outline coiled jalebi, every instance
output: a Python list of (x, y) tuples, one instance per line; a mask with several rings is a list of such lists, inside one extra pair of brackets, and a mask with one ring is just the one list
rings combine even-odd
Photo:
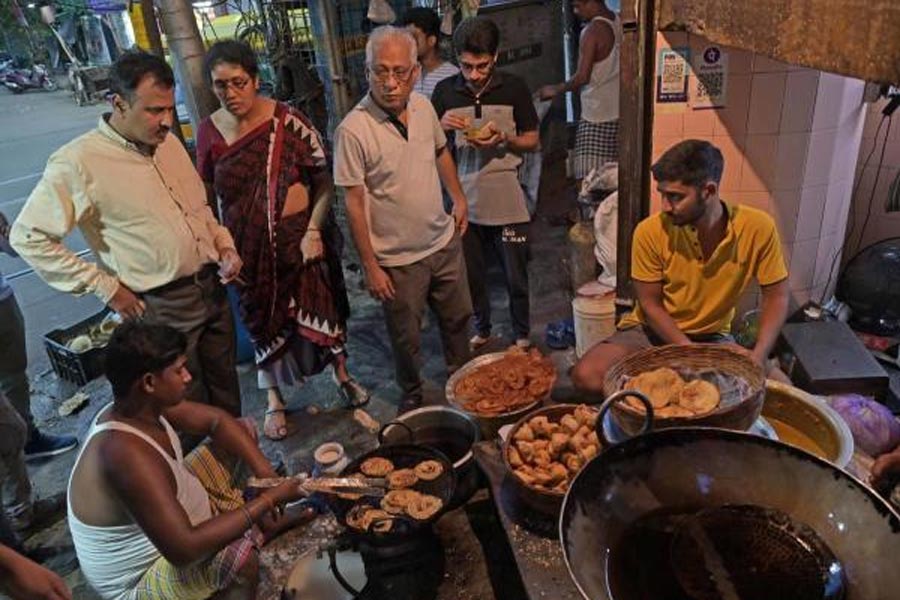
[(555, 371), (552, 363), (535, 349), (527, 351), (513, 346), (499, 360), (480, 366), (457, 382), (453, 392), (467, 411), (483, 415), (499, 415), (517, 410), (535, 402), (548, 394), (555, 376)]

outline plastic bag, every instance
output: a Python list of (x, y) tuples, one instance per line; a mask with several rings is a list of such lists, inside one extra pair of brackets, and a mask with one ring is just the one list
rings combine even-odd
[(370, 0), (368, 8), (367, 17), (369, 20), (380, 25), (393, 23), (396, 19), (396, 15), (393, 9), (387, 1), (388, 0)]
[[(618, 191), (614, 191), (597, 206), (593, 222), (595, 243), (594, 254), (596, 259), (602, 270), (597, 282), (614, 290), (616, 285), (617, 242), (618, 220)], [(588, 192), (595, 190), (606, 191), (617, 188), (618, 178), (618, 168), (616, 163), (609, 163), (599, 170), (592, 170), (584, 182), (591, 182)]]
[(443, 16), (441, 20), (440, 31), (444, 36), (452, 36), (453, 32), (453, 22), (455, 10), (452, 2), (450, 2), (444, 8)]
[(604, 164), (601, 168), (593, 167), (582, 181), (579, 197), (586, 198), (591, 197), (594, 192), (609, 192), (618, 189), (618, 164), (614, 162)]

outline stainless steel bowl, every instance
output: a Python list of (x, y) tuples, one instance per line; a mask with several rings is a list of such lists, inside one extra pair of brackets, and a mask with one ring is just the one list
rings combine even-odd
[(498, 431), (502, 426), (514, 423), (529, 412), (540, 405), (549, 398), (556, 379), (555, 371), (546, 395), (516, 410), (498, 415), (484, 415), (466, 410), (461, 401), (455, 394), (455, 387), (460, 380), (480, 367), (497, 361), (505, 357), (506, 352), (496, 352), (482, 355), (471, 360), (448, 378), (445, 389), (445, 395), (449, 403), (459, 410), (473, 417), (479, 424), (484, 439), (492, 439), (498, 437)]
[[(762, 414), (774, 428), (781, 442), (797, 446), (806, 451), (810, 451), (842, 468), (846, 467), (854, 454), (854, 443), (851, 431), (842, 417), (821, 399), (795, 387), (772, 380), (767, 380)], [(815, 448), (806, 447), (811, 443)]]

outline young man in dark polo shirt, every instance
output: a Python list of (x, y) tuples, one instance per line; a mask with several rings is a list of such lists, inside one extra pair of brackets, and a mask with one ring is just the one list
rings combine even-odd
[(443, 129), (448, 132), (454, 144), (459, 176), (468, 204), (469, 228), (463, 239), (464, 251), (475, 317), (476, 335), (469, 341), (473, 351), (488, 342), (491, 331), (489, 292), (485, 275), (487, 255), (496, 255), (503, 270), (508, 293), (515, 342), (524, 348), (529, 345), (528, 239), (530, 218), (524, 192), (519, 183), (517, 170), (522, 161), (522, 154), (537, 149), (539, 122), (526, 84), (517, 77), (495, 69), (499, 42), (499, 28), (487, 18), (475, 17), (463, 21), (454, 33), (453, 44), (461, 71), (457, 76), (441, 81), (434, 90), (432, 100)]

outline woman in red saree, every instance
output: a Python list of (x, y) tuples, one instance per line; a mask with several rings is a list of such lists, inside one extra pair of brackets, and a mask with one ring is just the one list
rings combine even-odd
[(345, 343), (349, 307), (340, 259), (343, 240), (331, 210), (333, 191), (325, 151), (318, 134), (304, 115), (288, 106), (258, 95), (258, 69), (254, 54), (248, 45), (228, 40), (214, 44), (207, 53), (206, 68), (222, 107), (201, 123), (197, 137), (197, 165), (201, 176), (219, 199), (222, 221), (232, 234), (244, 265), (238, 285), (241, 315), (253, 341), (260, 388), (266, 390), (268, 403), (263, 433), (271, 439), (283, 439), (287, 434), (282, 386), (296, 384), (332, 365), (334, 378), (346, 400), (355, 407), (366, 403), (370, 395), (347, 373)]

